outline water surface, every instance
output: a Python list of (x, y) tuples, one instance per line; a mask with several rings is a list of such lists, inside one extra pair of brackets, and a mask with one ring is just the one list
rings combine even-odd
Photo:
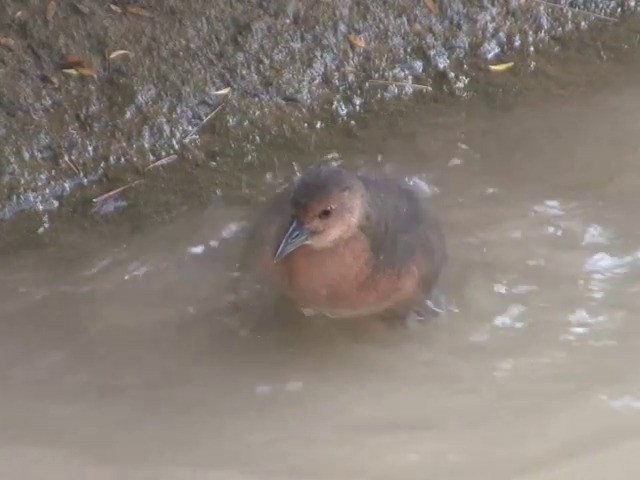
[[(248, 207), (220, 197), (204, 212), (190, 212), (174, 224), (132, 235), (127, 241), (96, 240), (89, 254), (69, 252), (64, 245), (39, 253), (4, 259), (0, 268), (0, 474), (1, 478), (184, 479), (500, 479), (633, 478), (640, 473), (640, 371), (637, 367), (640, 331), (636, 318), (640, 300), (640, 223), (636, 221), (640, 197), (639, 72), (631, 68), (623, 79), (611, 80), (609, 87), (590, 94), (524, 99), (516, 109), (491, 109), (474, 104), (406, 116), (398, 132), (386, 136), (373, 125), (364, 137), (369, 151), (337, 154), (348, 164), (359, 166), (386, 164), (437, 189), (431, 202), (447, 233), (451, 260), (442, 287), (451, 309), (430, 324), (393, 330), (329, 321), (271, 327), (247, 335), (236, 326), (256, 314), (229, 308), (238, 249), (230, 226), (247, 215)], [(267, 178), (264, 190), (276, 188)]]

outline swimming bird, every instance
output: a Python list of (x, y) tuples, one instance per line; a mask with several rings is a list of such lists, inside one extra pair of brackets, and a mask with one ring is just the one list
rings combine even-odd
[(406, 313), (417, 305), (423, 305), (439, 279), (446, 257), (444, 235), (438, 223), (429, 214), (417, 193), (406, 181), (388, 175), (355, 173), (337, 166), (317, 166), (307, 170), (290, 186), (276, 195), (257, 216), (250, 234), (252, 249), (257, 255), (259, 270), (304, 313), (317, 313), (336, 318)]

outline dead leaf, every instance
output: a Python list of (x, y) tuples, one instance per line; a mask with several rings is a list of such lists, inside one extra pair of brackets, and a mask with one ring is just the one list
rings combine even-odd
[(225, 95), (230, 93), (231, 89), (231, 87), (226, 87), (226, 88), (213, 92), (214, 95)]
[(135, 55), (131, 52), (127, 50), (117, 50), (108, 55), (108, 58), (112, 60), (124, 55), (131, 57)]
[(489, 64), (489, 69), (492, 71), (497, 72), (501, 72), (509, 69), (513, 67), (514, 66), (514, 62), (508, 62), (500, 64), (490, 65)]
[(75, 55), (67, 55), (63, 58), (63, 62), (61, 68), (64, 73), (72, 75), (76, 75), (91, 76), (96, 77), (97, 75), (95, 69), (86, 61), (80, 57)]
[(50, 0), (47, 6), (46, 11), (46, 15), (45, 15), (48, 22), (51, 22), (56, 12), (57, 6), (55, 0)]
[(114, 4), (111, 4), (109, 5), (112, 10), (118, 13), (123, 13), (122, 9), (118, 6)]
[(0, 46), (10, 50), (15, 50), (16, 44), (15, 40), (12, 39), (8, 37), (0, 37)]
[(75, 55), (65, 55), (63, 58), (63, 69), (66, 69), (78, 67), (83, 67), (87, 66), (87, 62), (79, 56)]
[(438, 14), (439, 12), (439, 10), (437, 6), (433, 0), (424, 0), (424, 4), (427, 9), (432, 13), (434, 14)]
[(354, 47), (363, 48), (367, 45), (366, 44), (364, 40), (358, 35), (352, 33), (347, 35), (347, 37), (349, 41)]
[(141, 7), (132, 6), (126, 5), (124, 5), (121, 7), (124, 12), (128, 14), (146, 17), (150, 17), (153, 15), (152, 14), (148, 12), (148, 11)]

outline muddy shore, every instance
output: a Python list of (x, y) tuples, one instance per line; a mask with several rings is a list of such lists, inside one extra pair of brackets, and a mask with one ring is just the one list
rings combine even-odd
[[(391, 132), (401, 113), (418, 104), (431, 109), (452, 101), (509, 102), (523, 90), (537, 89), (560, 93), (564, 84), (591, 86), (611, 61), (635, 53), (638, 41), (635, 1), (575, 1), (569, 10), (541, 2), (401, 1), (255, 1), (242, 2), (166, 1), (159, 4), (106, 3), (91, 0), (42, 2), (9, 0), (0, 7), (0, 206), (2, 249), (52, 242), (60, 228), (96, 229), (99, 236), (115, 222), (133, 229), (180, 214), (187, 207), (208, 205), (217, 195), (259, 194), (266, 179), (280, 179), (304, 164), (321, 159), (340, 147), (341, 152), (358, 149), (358, 128), (373, 116)], [(129, 186), (118, 194), (103, 196), (116, 189)]]

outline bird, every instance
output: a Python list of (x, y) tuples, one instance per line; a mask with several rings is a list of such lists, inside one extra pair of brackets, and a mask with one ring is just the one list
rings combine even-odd
[(256, 265), (264, 280), (273, 286), (306, 315), (318, 314), (333, 318), (347, 318), (402, 314), (428, 299), (438, 281), (447, 258), (444, 234), (440, 225), (425, 207), (418, 193), (405, 180), (385, 174), (357, 173), (336, 165), (321, 165), (309, 168), (294, 182), (274, 196), (257, 214), (248, 234), (249, 256)]

